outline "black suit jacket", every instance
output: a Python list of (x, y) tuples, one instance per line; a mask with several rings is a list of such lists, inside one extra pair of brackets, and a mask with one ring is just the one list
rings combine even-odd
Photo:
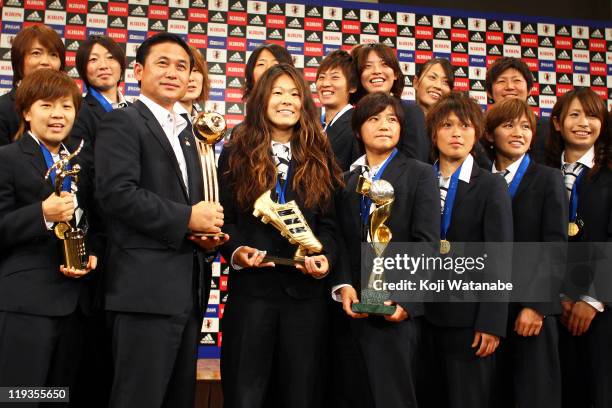
[(0, 146), (8, 144), (12, 141), (19, 127), (19, 116), (15, 109), (15, 98), (16, 88), (13, 88), (9, 93), (0, 96)]
[[(138, 100), (134, 105), (109, 112), (99, 126), (95, 148), (96, 194), (107, 221), (108, 246), (106, 254), (106, 309), (114, 311), (151, 313), (172, 315), (185, 312), (192, 307), (193, 272), (197, 274), (201, 288), (208, 286), (209, 281), (203, 277), (201, 253), (187, 238), (189, 221), (191, 214), (191, 205), (201, 201), (203, 196), (202, 170), (189, 174), (189, 195), (182, 178), (178, 162), (163, 129), (150, 110)], [(189, 154), (199, 164), (193, 136), (185, 130), (180, 137), (186, 137), (190, 142)], [(194, 257), (198, 258), (199, 270), (194, 271)], [(206, 301), (204, 293), (199, 301)]]
[(98, 125), (106, 113), (103, 107), (89, 92), (83, 99), (83, 103), (74, 123), (70, 136), (70, 144), (74, 147), (78, 146), (83, 139), (85, 142), (81, 154), (83, 158), (90, 166), (93, 170), (94, 162), (94, 150), (96, 133)]
[(326, 132), (335, 155), (338, 164), (343, 171), (347, 171), (352, 163), (359, 157), (359, 148), (356, 139), (352, 130), (351, 124), (353, 109), (350, 109), (334, 121), (331, 125), (327, 127)]
[[(72, 313), (75, 309), (79, 300), (84, 311), (88, 311), (88, 299), (81, 297), (83, 285), (92, 275), (79, 279), (69, 278), (60, 273), (59, 267), (63, 262), (61, 244), (52, 231), (48, 230), (43, 217), (42, 202), (53, 193), (53, 187), (50, 180), (44, 180), (47, 168), (43, 155), (38, 144), (29, 134), (25, 134), (16, 142), (0, 148), (0, 310), (49, 316), (63, 316)], [(92, 185), (85, 176), (78, 180), (78, 194), (79, 206), (86, 212)], [(89, 229), (87, 246), (92, 254), (96, 254), (99, 248), (96, 244), (95, 230)], [(78, 163), (78, 157), (74, 160)]]
[[(544, 242), (567, 242), (567, 229), (568, 211), (566, 191), (562, 176), (560, 171), (541, 165), (531, 161), (518, 188), (512, 203), (514, 229), (514, 241), (531, 243)], [(516, 252), (513, 261), (515, 266), (514, 271), (521, 275), (514, 277), (522, 282), (529, 282), (530, 286), (538, 291), (549, 288), (554, 301), (544, 303), (540, 302), (524, 301), (519, 302), (521, 306), (533, 308), (545, 315), (560, 313), (560, 306), (558, 300), (562, 274), (550, 269), (556, 266), (548, 259), (542, 258), (543, 265), (536, 264), (537, 256), (529, 251), (529, 257)], [(542, 248), (544, 254), (550, 254), (546, 248)], [(535, 276), (522, 276), (528, 273)]]
[[(601, 261), (601, 254), (597, 253), (603, 248), (596, 246), (587, 246), (588, 242), (599, 243), (612, 242), (612, 170), (604, 168), (590, 178), (588, 174), (582, 177), (580, 183), (577, 188), (579, 197), (577, 216), (584, 224), (577, 236), (569, 238), (570, 243), (568, 253), (568, 281), (563, 291), (573, 299), (577, 299), (582, 295), (588, 295), (609, 305), (612, 298), (612, 293), (609, 276), (609, 261)], [(593, 270), (593, 265), (598, 265), (597, 269)], [(579, 245), (571, 245), (575, 242)]]
[(536, 132), (531, 146), (530, 153), (531, 158), (538, 163), (545, 164), (546, 160), (546, 140), (550, 132), (550, 119), (540, 116), (536, 118)]
[[(390, 217), (385, 223), (393, 233), (392, 242), (438, 242), (440, 229), (439, 191), (434, 169), (429, 165), (410, 159), (399, 153), (390, 162), (381, 177), (393, 185), (395, 197)], [(336, 211), (347, 254), (341, 263), (341, 268), (333, 279), (333, 285), (349, 283), (359, 292), (361, 288), (361, 228), (360, 205), (361, 195), (356, 192), (357, 182), (361, 173), (358, 168), (345, 174), (346, 187), (337, 194)], [(398, 302), (414, 317), (423, 315), (423, 305), (419, 302)]]
[[(447, 235), (447, 239), (451, 242), (512, 242), (513, 238), (512, 225), (512, 205), (505, 180), (498, 175), (494, 175), (481, 169), (475, 164), (472, 169), (470, 184), (459, 180), (451, 221)], [(440, 326), (470, 328), (479, 331), (500, 336), (505, 336), (508, 311), (507, 303), (502, 302), (486, 303), (459, 303), (437, 302), (425, 304), (425, 316), (432, 324)]]
[[(223, 230), (230, 235), (230, 241), (221, 247), (221, 252), (227, 262), (231, 262), (231, 256), (238, 247), (244, 245), (267, 251), (269, 255), (287, 258), (292, 258), (297, 247), (291, 244), (272, 226), (264, 223), (252, 215), (252, 208), (245, 212), (237, 206), (234, 192), (227, 170), (231, 154), (243, 154), (239, 152), (234, 152), (232, 147), (225, 147), (219, 159), (219, 170), (220, 200), (224, 210), (225, 222)], [(238, 293), (261, 297), (269, 295), (280, 289), (295, 299), (308, 299), (325, 296), (329, 278), (317, 279), (304, 274), (292, 267), (277, 265), (273, 268), (247, 268), (233, 272), (229, 281), (229, 290), (231, 294)], [(288, 184), (286, 194), (286, 201), (296, 200), (308, 224), (323, 246), (323, 253), (327, 256), (330, 266), (330, 275), (335, 272), (338, 247), (338, 231), (332, 202), (324, 212), (314, 209), (309, 209), (304, 206), (302, 201)], [(297, 165), (292, 159), (292, 169)]]
[(404, 121), (402, 125), (402, 132), (398, 146), (398, 150), (406, 156), (420, 161), (426, 163), (430, 163), (431, 143), (427, 135), (425, 123), (425, 115), (421, 108), (412, 103), (403, 100), (401, 101), (404, 112)]

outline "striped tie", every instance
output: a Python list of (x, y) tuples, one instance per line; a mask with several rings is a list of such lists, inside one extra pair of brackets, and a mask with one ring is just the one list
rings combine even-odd
[(444, 178), (440, 176), (439, 179), (440, 197), (441, 209), (441, 213), (443, 213), (445, 204), (446, 197), (448, 193), (448, 188), (450, 180), (450, 176), (449, 178)]
[(571, 193), (575, 182), (577, 178), (580, 174), (583, 166), (581, 163), (576, 162), (571, 164), (567, 163), (563, 165), (562, 169), (564, 176), (564, 180), (567, 192), (568, 200), (571, 198)]

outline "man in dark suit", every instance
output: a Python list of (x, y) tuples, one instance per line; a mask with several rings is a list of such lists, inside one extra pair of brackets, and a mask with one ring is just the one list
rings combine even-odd
[[(126, 64), (124, 51), (112, 38), (104, 36), (91, 36), (79, 46), (76, 56), (76, 67), (83, 82), (87, 93), (83, 100), (83, 104), (70, 134), (70, 144), (76, 148), (84, 140), (84, 146), (79, 156), (85, 164), (82, 171), (88, 173), (88, 178), (94, 179), (94, 148), (98, 124), (108, 111), (129, 106), (118, 87), (124, 73)], [(110, 334), (106, 328), (105, 316), (102, 299), (103, 295), (104, 264), (103, 259), (98, 264), (96, 273), (88, 283), (88, 289), (91, 293), (93, 314), (86, 321), (86, 345), (81, 372), (92, 373), (78, 376), (80, 384), (71, 395), (71, 401), (77, 405), (86, 404), (92, 408), (108, 406), (108, 395), (110, 391), (112, 376)], [(101, 223), (97, 229), (104, 232), (105, 226)], [(92, 221), (102, 221), (99, 216)], [(95, 213), (100, 214), (99, 208)]]
[(137, 51), (134, 73), (141, 87), (141, 96), (133, 106), (108, 112), (97, 133), (96, 152), (96, 183), (99, 202), (109, 220), (106, 268), (106, 308), (112, 332), (114, 378), (110, 401), (111, 407), (193, 407), (196, 375), (197, 340), (203, 308), (207, 299), (210, 276), (204, 276), (202, 253), (199, 246), (210, 247), (211, 240), (197, 238), (190, 234), (198, 232), (219, 232), (223, 222), (222, 208), (216, 203), (202, 202), (203, 192), (202, 173), (189, 123), (174, 111), (174, 106), (185, 94), (193, 60), (188, 47), (181, 38), (173, 34), (161, 33), (146, 40)]

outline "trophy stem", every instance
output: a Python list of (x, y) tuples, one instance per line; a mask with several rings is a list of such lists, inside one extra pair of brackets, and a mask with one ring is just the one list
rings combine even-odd
[(204, 182), (204, 201), (219, 202), (219, 189), (218, 185), (214, 151), (214, 146), (210, 145), (199, 140), (196, 140), (197, 149), (199, 154), (202, 167)]

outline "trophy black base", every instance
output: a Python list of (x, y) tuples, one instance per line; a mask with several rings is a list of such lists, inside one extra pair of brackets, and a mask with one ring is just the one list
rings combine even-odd
[(396, 306), (392, 305), (377, 304), (355, 303), (351, 305), (351, 310), (356, 313), (366, 313), (370, 315), (392, 315), (396, 310)]

